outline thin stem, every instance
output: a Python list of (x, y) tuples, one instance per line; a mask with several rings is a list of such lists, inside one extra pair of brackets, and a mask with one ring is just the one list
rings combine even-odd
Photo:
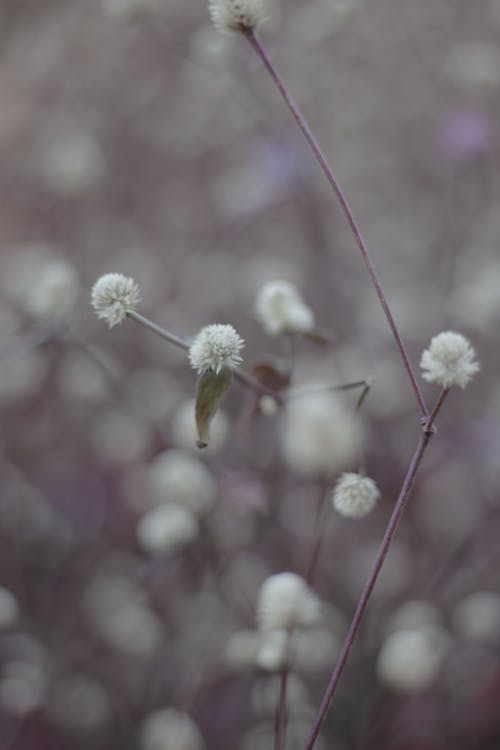
[(407, 472), (397, 501), (387, 526), (375, 560), (360, 598), (340, 653), (316, 716), (305, 750), (312, 750), (317, 739), (321, 727), (324, 721), (341, 676), (376, 582), (384, 561), (388, 552), (393, 538), (409, 499), (416, 475), (429, 442), (434, 432), (434, 420), (440, 409), (449, 390), (444, 388), (437, 400), (429, 416), (426, 420), (412, 460)]
[(275, 750), (284, 750), (285, 746), (286, 728), (286, 724), (287, 718), (286, 714), (287, 694), (288, 672), (288, 667), (285, 666), (280, 673), (279, 678), (280, 681), (278, 702), (276, 710), (275, 723), (275, 727), (274, 746)]
[(362, 393), (357, 402), (356, 411), (358, 411), (368, 392), (372, 386), (372, 381), (368, 380), (362, 380), (340, 385), (330, 385), (311, 387), (296, 388), (287, 390), (286, 395), (286, 400), (288, 400), (318, 393), (323, 393), (331, 391), (345, 391), (357, 389), (363, 389)]
[(366, 267), (370, 276), (401, 356), (421, 412), (425, 418), (428, 414), (426, 406), (406, 350), (388, 303), (380, 281), (353, 213), (345, 196), (331, 168), (308, 124), (297, 105), (291, 96), (285, 84), (268, 55), (261, 42), (251, 28), (242, 32), (260, 58), (310, 147), (338, 200), (360, 250)]
[(304, 578), (310, 586), (312, 583), (313, 579), (319, 559), (323, 543), (325, 526), (323, 518), (325, 506), (328, 495), (328, 486), (326, 481), (322, 481), (320, 485), (316, 506), (312, 538), (311, 548)]
[(128, 317), (139, 323), (160, 337), (178, 347), (186, 351), (189, 349), (189, 343), (164, 329), (135, 311), (131, 310), (127, 314)]

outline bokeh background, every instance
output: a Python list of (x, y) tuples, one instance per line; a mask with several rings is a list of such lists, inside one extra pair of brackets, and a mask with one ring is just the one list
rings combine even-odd
[[(284, 460), (279, 446), (285, 427), (280, 413), (256, 414), (249, 393), (234, 383), (207, 453), (195, 449), (191, 425), (195, 378), (184, 355), (129, 320), (109, 332), (89, 308), (90, 287), (101, 274), (114, 270), (135, 277), (143, 292), (142, 312), (178, 335), (189, 337), (210, 322), (231, 322), (246, 340), (245, 367), (288, 353), (286, 343), (266, 336), (254, 318), (254, 297), (261, 283), (281, 277), (297, 285), (330, 343), (296, 340), (293, 384), (342, 383), (372, 377), (376, 380), (363, 408), (365, 468), (381, 488), (382, 498), (372, 516), (356, 523), (325, 512), (323, 546), (313, 585), (325, 604), (323, 622), (298, 657), (291, 691), (289, 749), (301, 748), (419, 434), (419, 414), (396, 349), (348, 227), (293, 122), (245, 39), (221, 36), (211, 27), (203, 0), (5, 0), (0, 5), (0, 586), (0, 746), (6, 750), (171, 750), (271, 748), (276, 678), (252, 664), (256, 595), (265, 576), (285, 570), (304, 573), (311, 547), (317, 498), (336, 478), (303, 476)], [(320, 140), (355, 211), (414, 365), (433, 334), (450, 327), (471, 337), (483, 371), (467, 390), (450, 394), (402, 523), (324, 730), (322, 747), (334, 750), (492, 750), (500, 746), (500, 552), (498, 329), (500, 318), (500, 136), (500, 1), (273, 0), (261, 37)], [(186, 496), (198, 514), (156, 545), (137, 531), (151, 509)], [(382, 669), (380, 654), (394, 628), (431, 633), (414, 658), (411, 642), (394, 668)], [(164, 708), (188, 714), (200, 730), (171, 730), (172, 714), (154, 714)], [(430, 664), (422, 679), (412, 659)], [(357, 396), (345, 393), (344, 406), (352, 409)], [(422, 385), (430, 402), (436, 389)]]

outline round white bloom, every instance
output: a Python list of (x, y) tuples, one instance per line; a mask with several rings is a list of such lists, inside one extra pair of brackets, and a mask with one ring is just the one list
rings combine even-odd
[(281, 437), (282, 450), (285, 459), (291, 468), (307, 475), (331, 474), (342, 468), (354, 458), (359, 447), (360, 437), (359, 423), (353, 414), (348, 412), (336, 395), (327, 391), (306, 394), (291, 400), (287, 403), (282, 424)]
[(396, 690), (406, 692), (417, 692), (430, 686), (439, 672), (449, 641), (447, 634), (440, 627), (426, 626), (421, 628), (402, 630), (397, 631), (389, 635), (383, 643), (377, 662), (377, 671), (381, 680), (390, 687)]
[(450, 331), (445, 331), (432, 338), (429, 346), (422, 354), (420, 365), (423, 371), (423, 378), (430, 382), (435, 382), (446, 388), (453, 386), (465, 387), (479, 370), (481, 365), (475, 360), (475, 352), (467, 339), (460, 334)]
[(185, 507), (173, 502), (148, 510), (140, 520), (137, 529), (137, 536), (142, 547), (147, 551), (153, 554), (163, 554), (175, 551), (196, 538), (198, 531), (198, 524), (192, 512)]
[(200, 731), (188, 714), (173, 709), (160, 709), (150, 714), (142, 723), (140, 733), (140, 744), (141, 750), (203, 750), (204, 744)]
[(99, 278), (92, 289), (91, 296), (91, 304), (98, 317), (106, 322), (110, 328), (121, 322), (126, 316), (128, 312), (134, 311), (140, 302), (140, 291), (136, 282), (131, 278), (119, 273), (109, 273)]
[(456, 607), (453, 616), (453, 624), (460, 634), (469, 641), (480, 642), (497, 641), (500, 633), (500, 596), (497, 592), (480, 591), (472, 594), (463, 599)]
[(377, 501), (380, 497), (380, 493), (375, 483), (371, 478), (355, 473), (343, 473), (335, 485), (332, 496), (332, 502), (335, 509), (340, 514), (347, 517), (358, 518), (365, 516), (373, 510)]
[(212, 324), (201, 329), (195, 338), (189, 349), (189, 360), (192, 367), (200, 374), (211, 370), (217, 373), (224, 367), (233, 367), (241, 364), (242, 359), (239, 353), (244, 346), (244, 340), (239, 336), (234, 327), (228, 324)]
[(271, 335), (276, 335), (284, 333), (302, 333), (312, 331), (314, 324), (314, 315), (312, 311), (304, 302), (295, 286), (286, 281), (278, 280), (264, 284), (258, 292), (255, 303), (255, 315), (267, 333)]
[(238, 32), (255, 28), (263, 19), (263, 4), (262, 0), (209, 0), (209, 10), (212, 22), (218, 31), (229, 32)]
[(308, 627), (317, 622), (320, 616), (321, 605), (319, 599), (301, 576), (290, 572), (285, 572), (268, 577), (261, 586), (258, 596), (257, 609), (257, 619), (259, 626), (262, 630), (280, 629), (288, 631), (296, 627)]
[(149, 475), (149, 482), (154, 499), (158, 503), (171, 502), (186, 506), (189, 510), (198, 515), (206, 512), (213, 506), (217, 493), (217, 486), (208, 468), (199, 460), (184, 451), (178, 450), (163, 451), (156, 457), (150, 466)]

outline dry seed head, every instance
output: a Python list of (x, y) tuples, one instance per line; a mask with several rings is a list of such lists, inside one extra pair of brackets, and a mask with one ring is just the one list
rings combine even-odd
[(258, 596), (257, 613), (257, 618), (260, 629), (264, 631), (278, 629), (288, 631), (296, 627), (309, 627), (318, 621), (321, 607), (319, 599), (301, 576), (290, 572), (284, 572), (267, 578), (262, 585)]
[(314, 315), (312, 311), (304, 302), (295, 286), (285, 280), (277, 280), (266, 283), (259, 289), (255, 302), (255, 313), (257, 318), (266, 332), (271, 335), (278, 335), (284, 333), (306, 333), (312, 331), (314, 324)]
[(374, 481), (370, 478), (360, 474), (354, 473), (343, 473), (335, 485), (332, 496), (332, 502), (335, 509), (340, 514), (347, 517), (355, 518), (359, 518), (364, 516), (371, 512), (380, 496), (380, 493)]
[(239, 353), (244, 346), (244, 341), (238, 334), (232, 325), (225, 324), (212, 324), (201, 329), (195, 338), (189, 349), (189, 360), (192, 367), (200, 374), (210, 371), (218, 373), (225, 367), (233, 367), (241, 364), (242, 359)]
[(465, 387), (479, 370), (481, 365), (475, 360), (475, 351), (468, 341), (463, 335), (450, 331), (445, 331), (433, 337), (428, 348), (424, 350), (421, 359), (420, 366), (423, 371), (423, 378), (430, 382), (436, 382), (444, 388), (449, 388), (453, 386)]
[(127, 313), (134, 311), (137, 307), (141, 300), (139, 287), (134, 279), (119, 273), (109, 273), (99, 278), (93, 287), (91, 294), (91, 304), (98, 318), (103, 319), (111, 328), (121, 322), (126, 317)]

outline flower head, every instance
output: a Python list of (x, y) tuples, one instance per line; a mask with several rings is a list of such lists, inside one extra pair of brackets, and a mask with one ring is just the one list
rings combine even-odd
[(148, 552), (152, 554), (166, 554), (174, 552), (194, 540), (198, 534), (198, 523), (194, 515), (187, 507), (173, 502), (158, 506), (147, 511), (140, 520), (137, 529), (137, 535), (140, 545)]
[(468, 384), (481, 367), (475, 359), (475, 352), (469, 342), (463, 335), (450, 331), (445, 331), (433, 337), (428, 348), (422, 354), (420, 365), (423, 371), (423, 378), (430, 382), (436, 382), (445, 388), (449, 388), (454, 385), (463, 388)]
[(219, 373), (225, 366), (230, 368), (240, 364), (242, 359), (239, 353), (244, 346), (244, 340), (239, 336), (234, 327), (228, 324), (213, 324), (202, 328), (195, 338), (189, 349), (189, 360), (192, 367), (201, 375), (209, 370)]
[(140, 738), (140, 750), (201, 750), (205, 746), (199, 729), (188, 714), (171, 708), (161, 708), (148, 715), (141, 725)]
[(168, 450), (159, 454), (154, 460), (150, 466), (148, 474), (148, 483), (154, 501), (158, 504), (169, 502), (177, 503), (185, 507), (196, 515), (202, 515), (210, 509), (215, 501), (217, 493), (217, 486), (209, 470), (206, 465), (186, 452), (179, 450)]
[(278, 335), (284, 333), (303, 333), (311, 331), (314, 325), (314, 314), (302, 299), (297, 289), (287, 281), (277, 280), (264, 284), (258, 292), (255, 303), (255, 315), (267, 333), (271, 335)]
[(281, 426), (281, 442), (283, 455), (288, 465), (295, 470), (306, 475), (332, 474), (351, 462), (359, 447), (361, 432), (358, 422), (335, 394), (326, 390), (305, 394), (288, 401)]
[(79, 289), (79, 282), (76, 270), (63, 260), (53, 260), (38, 270), (36, 281), (33, 285), (33, 289), (28, 301), (30, 312), (37, 317), (52, 320), (61, 319), (68, 315), (75, 304)]
[(119, 273), (109, 273), (99, 278), (92, 289), (91, 302), (93, 308), (99, 318), (105, 320), (110, 328), (118, 324), (126, 317), (127, 313), (135, 310), (140, 301), (140, 291), (136, 282), (131, 278)]
[(380, 492), (372, 479), (363, 475), (355, 473), (343, 473), (335, 485), (332, 496), (332, 502), (335, 509), (342, 515), (347, 517), (358, 518), (367, 515), (374, 507), (380, 496)]
[(441, 666), (449, 644), (449, 639), (445, 631), (437, 626), (425, 626), (418, 628), (404, 629), (398, 630), (388, 636), (383, 644), (377, 660), (377, 672), (380, 680), (398, 692), (416, 692), (424, 690), (430, 686), (436, 677)]
[(239, 32), (254, 29), (263, 19), (263, 4), (262, 0), (209, 0), (209, 12), (213, 23), (217, 30), (224, 32)]
[(318, 621), (320, 613), (320, 603), (318, 598), (302, 577), (290, 572), (285, 572), (267, 578), (262, 585), (258, 596), (257, 619), (261, 630), (289, 630), (296, 627), (307, 627)]

